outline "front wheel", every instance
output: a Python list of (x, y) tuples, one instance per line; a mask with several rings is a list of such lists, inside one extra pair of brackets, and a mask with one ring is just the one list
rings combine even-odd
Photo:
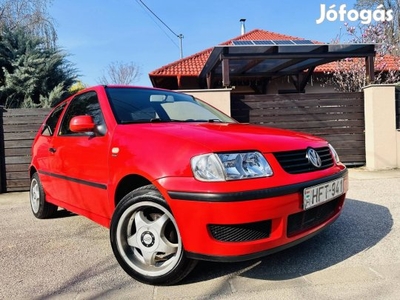
[(117, 260), (123, 269), (133, 278), (144, 283), (159, 285), (170, 285), (176, 283), (181, 280), (194, 268), (196, 261), (188, 259), (185, 255), (183, 246), (177, 225), (174, 218), (162, 196), (154, 186), (150, 185), (135, 190), (126, 195), (118, 205), (112, 218), (110, 229), (110, 237), (112, 249)]

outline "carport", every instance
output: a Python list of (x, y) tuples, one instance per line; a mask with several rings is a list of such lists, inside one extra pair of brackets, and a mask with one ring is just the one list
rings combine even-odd
[(354, 60), (364, 61), (367, 83), (374, 82), (374, 74), (375, 44), (326, 44), (254, 29), (249, 33), (165, 66), (150, 73), (150, 78), (155, 87), (183, 90), (205, 90), (218, 93), (230, 87), (230, 113), (237, 121), (272, 127), (277, 127), (305, 132), (320, 136), (331, 142), (341, 154), (342, 160), (348, 164), (361, 165), (365, 164), (365, 129), (363, 93), (332, 93), (333, 87), (315, 89), (314, 78), (315, 82), (330, 74), (324, 74), (325, 70), (332, 72), (337, 68), (335, 62), (344, 60), (344, 68), (351, 68)]
[[(285, 41), (235, 41), (230, 45), (217, 46), (213, 48), (199, 76), (200, 81), (205, 83), (206, 89), (211, 89), (218, 85), (225, 87), (233, 87), (237, 83), (250, 85), (254, 93), (231, 93), (231, 114), (237, 121), (271, 127), (276, 127), (305, 132), (324, 138), (333, 144), (341, 155), (342, 161), (350, 165), (365, 165), (365, 129), (363, 93), (308, 93), (304, 94), (306, 86), (318, 66), (349, 58), (360, 58), (365, 60), (367, 82), (374, 81), (374, 66), (375, 44), (314, 44), (310, 41), (305, 40)], [(269, 82), (280, 77), (290, 77), (295, 89), (282, 91), (278, 94), (268, 94), (267, 90)], [(351, 67), (350, 60), (347, 66)]]
[(261, 40), (247, 41), (240, 41), (233, 41), (231, 45), (222, 45), (214, 47), (199, 76), (199, 80), (207, 89), (216, 88), (217, 82), (221, 82), (223, 87), (228, 87), (232, 85), (232, 81), (239, 80), (244, 80), (249, 83), (256, 92), (262, 94), (266, 93), (268, 82), (272, 79), (284, 76), (290, 76), (295, 86), (295, 92), (303, 92), (315, 69), (318, 66), (348, 58), (365, 58), (366, 73), (367, 81), (371, 83), (374, 79), (374, 68), (375, 44), (315, 44), (311, 41), (305, 40), (285, 40), (279, 41), (273, 40), (259, 41)]

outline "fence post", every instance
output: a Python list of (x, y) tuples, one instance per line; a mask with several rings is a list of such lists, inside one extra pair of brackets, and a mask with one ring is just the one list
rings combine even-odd
[(6, 180), (5, 159), (5, 150), (4, 137), (3, 116), (3, 112), (5, 111), (4, 106), (0, 105), (0, 193), (5, 193), (6, 191)]
[(366, 165), (367, 169), (374, 170), (378, 170), (391, 169), (400, 167), (398, 160), (400, 150), (399, 139), (399, 134), (396, 130), (395, 94), (395, 85), (371, 85), (364, 88), (365, 114), (365, 127)]

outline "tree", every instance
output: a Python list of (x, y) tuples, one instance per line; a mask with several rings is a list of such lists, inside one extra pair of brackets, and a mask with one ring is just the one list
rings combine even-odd
[[(388, 38), (386, 34), (387, 28), (389, 22), (379, 22), (371, 24), (360, 24), (356, 27), (357, 26), (351, 26), (347, 23), (344, 23), (346, 34), (349, 40), (344, 42), (351, 43), (370, 43), (375, 44), (375, 48), (377, 53), (381, 55), (399, 55), (399, 47), (398, 43), (393, 39)], [(344, 36), (340, 35), (336, 38), (336, 42), (340, 42), (343, 37)]]
[[(349, 37), (348, 43), (370, 43), (375, 44), (376, 53), (374, 65), (375, 69), (375, 77), (374, 81), (370, 83), (381, 84), (390, 84), (400, 82), (400, 59), (397, 55), (398, 51), (398, 46), (394, 40), (388, 40), (386, 36), (387, 22), (379, 22), (367, 25), (359, 24), (357, 27), (351, 26), (347, 23), (344, 24), (347, 37)], [(369, 83), (366, 77), (366, 69), (364, 59), (356, 58), (349, 58), (333, 63), (335, 70), (330, 75), (327, 83), (335, 86), (335, 89), (341, 92), (358, 92)], [(334, 41), (334, 43), (342, 42), (342, 32)]]
[[(374, 25), (379, 25), (379, 35), (374, 37), (378, 38), (377, 43), (384, 42), (389, 45), (391, 45), (391, 54), (399, 55), (400, 43), (400, 1), (396, 0), (357, 0), (355, 7), (356, 9), (361, 10), (363, 9), (374, 10), (380, 5), (382, 5), (382, 9), (386, 11), (393, 10), (393, 20), (389, 22), (382, 22)], [(369, 26), (364, 26), (365, 28)]]
[(47, 11), (49, 4), (51, 4), (51, 0), (0, 0), (0, 30), (2, 31), (6, 28), (9, 30), (14, 30), (18, 28), (22, 28), (29, 34), (40, 37), (44, 39), (44, 46), (48, 48), (55, 47), (57, 38), (56, 31), (53, 24), (53, 20), (49, 15)]
[(116, 61), (111, 63), (107, 66), (104, 74), (98, 80), (98, 84), (122, 84), (127, 85), (132, 84), (140, 78), (140, 69), (137, 65), (132, 62), (126, 63)]
[(34, 36), (23, 28), (19, 27), (15, 27), (11, 30), (3, 27), (0, 40), (0, 103), (9, 108), (14, 108), (35, 106), (48, 107), (69, 94), (68, 89), (76, 81), (76, 71), (73, 67), (66, 59), (66, 55), (56, 47), (47, 48), (44, 39)]
[[(375, 44), (376, 55), (375, 58), (375, 79), (373, 83), (381, 84), (382, 83), (396, 83), (400, 82), (400, 26), (400, 1), (396, 0), (358, 0), (354, 8), (360, 11), (363, 10), (372, 10), (370, 11), (382, 10), (386, 13), (387, 11), (392, 10), (393, 20), (387, 21), (373, 22), (369, 24), (364, 24), (360, 23), (355, 26), (351, 26), (347, 23), (344, 23), (345, 35), (341, 32), (332, 43), (370, 43)], [(333, 84), (338, 91), (347, 92), (352, 92), (359, 91), (368, 83), (366, 76), (365, 63), (363, 59), (352, 58), (336, 62), (331, 64), (336, 64), (335, 69), (327, 83)], [(346, 36), (349, 40), (343, 41)]]

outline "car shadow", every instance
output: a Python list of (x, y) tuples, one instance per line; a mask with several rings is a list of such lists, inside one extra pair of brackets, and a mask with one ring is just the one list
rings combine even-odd
[(48, 219), (56, 219), (65, 218), (69, 217), (76, 216), (76, 214), (64, 209), (60, 209), (60, 208)]
[(199, 262), (195, 270), (181, 284), (187, 284), (204, 281), (226, 276), (239, 275), (243, 277), (265, 280), (281, 280), (292, 279), (331, 267), (377, 244), (391, 231), (393, 224), (393, 219), (389, 209), (383, 206), (352, 199), (347, 199), (344, 209), (338, 220), (325, 230), (311, 239), (293, 247), (260, 259), (237, 263), (225, 263)]

